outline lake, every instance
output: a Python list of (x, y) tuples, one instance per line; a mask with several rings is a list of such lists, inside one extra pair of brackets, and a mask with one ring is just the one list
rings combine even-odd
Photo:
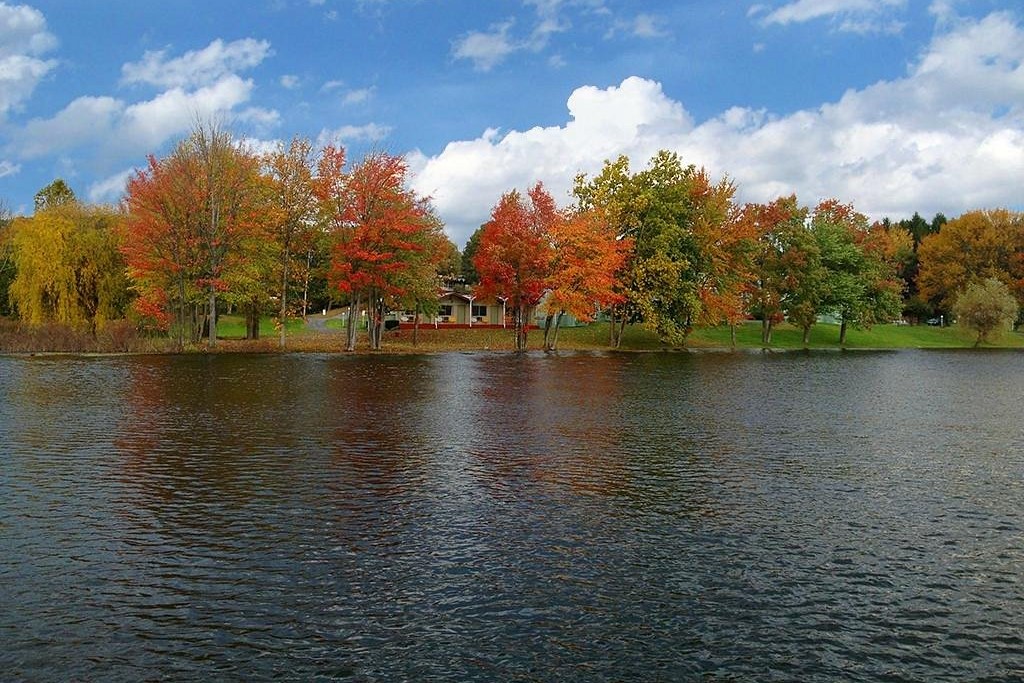
[(892, 352), (751, 354), (453, 354), (429, 356), (226, 355), (0, 358), (0, 679), (4, 681), (281, 680), (623, 681), (916, 681), (1007, 680), (1024, 678), (1024, 356), (1013, 352)]

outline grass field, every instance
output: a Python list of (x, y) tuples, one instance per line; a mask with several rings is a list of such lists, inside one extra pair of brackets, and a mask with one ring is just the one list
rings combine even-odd
[[(426, 352), (513, 349), (512, 329), (437, 329), (425, 326), (419, 330), (415, 345), (413, 330), (392, 331), (385, 334), (383, 350), (397, 352)], [(848, 329), (846, 349), (969, 348), (974, 344), (974, 336), (956, 327), (877, 325), (868, 330)], [(560, 331), (558, 347), (563, 350), (605, 350), (609, 348), (608, 324), (596, 323), (585, 327), (564, 328)], [(339, 321), (328, 320), (326, 332), (298, 334), (289, 340), (290, 348), (334, 350), (340, 348), (343, 328)], [(729, 327), (696, 328), (687, 341), (686, 348), (697, 349), (730, 348), (731, 343)], [(621, 351), (651, 351), (669, 349), (654, 334), (639, 326), (629, 326), (625, 331)], [(839, 325), (819, 324), (813, 327), (808, 349), (838, 349)], [(804, 349), (801, 330), (783, 323), (775, 329), (770, 349)], [(737, 327), (737, 348), (762, 349), (760, 322), (748, 322)], [(1024, 334), (1007, 332), (1002, 338), (984, 346), (990, 348), (1024, 348)], [(539, 329), (528, 334), (528, 347), (534, 349), (542, 348), (543, 334)], [(365, 331), (361, 331), (359, 346), (365, 346)]]
[[(217, 334), (219, 338), (230, 339), (243, 339), (246, 333), (245, 324), (245, 317), (240, 315), (219, 315), (217, 322)], [(260, 337), (271, 337), (279, 334), (275, 318), (265, 316), (260, 319)], [(292, 335), (303, 332), (305, 328), (304, 322), (300, 319), (289, 319), (286, 324), (286, 333)]]
[[(415, 336), (412, 330), (397, 330), (385, 333), (382, 351), (396, 353), (424, 353), (470, 351), (511, 351), (514, 347), (512, 329), (437, 329), (425, 324)], [(975, 344), (973, 335), (957, 327), (877, 325), (869, 329), (848, 329), (846, 349), (971, 348)], [(334, 352), (343, 351), (345, 338), (343, 320), (329, 317), (316, 329), (306, 326), (301, 319), (289, 320), (287, 326), (287, 349), (295, 351)], [(275, 321), (269, 317), (261, 320), (261, 340), (245, 341), (244, 317), (236, 315), (223, 315), (218, 322), (219, 337), (226, 343), (219, 345), (218, 351), (274, 351), (278, 349)], [(559, 350), (609, 350), (609, 330), (606, 322), (560, 330), (558, 344)], [(695, 329), (686, 342), (686, 349), (731, 349), (730, 328), (722, 327)], [(654, 351), (671, 349), (650, 332), (639, 326), (628, 326), (625, 331), (620, 351)], [(804, 349), (801, 330), (784, 322), (775, 328), (769, 349)], [(813, 326), (808, 349), (838, 349), (839, 325), (821, 323)], [(752, 321), (737, 326), (737, 349), (762, 349), (760, 322)], [(1024, 333), (1008, 332), (983, 348), (1024, 348)], [(528, 336), (528, 349), (541, 349), (544, 342), (541, 330), (531, 330)], [(367, 349), (366, 332), (361, 329), (357, 346), (360, 352)]]

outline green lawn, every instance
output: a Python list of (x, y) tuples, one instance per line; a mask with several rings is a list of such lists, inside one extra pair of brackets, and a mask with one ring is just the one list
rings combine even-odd
[[(399, 353), (486, 350), (512, 350), (514, 341), (511, 329), (434, 329), (429, 325), (423, 325), (414, 346), (412, 329), (386, 332), (383, 342), (384, 350)], [(848, 329), (846, 349), (946, 348), (971, 348), (974, 343), (973, 335), (957, 327), (877, 325), (868, 330)], [(306, 330), (301, 319), (289, 320), (287, 326), (290, 349), (336, 351), (342, 349), (344, 322), (340, 317), (326, 320), (325, 326), (330, 333), (326, 334)], [(609, 350), (608, 323), (596, 323), (588, 326), (560, 329), (558, 347), (563, 350)], [(731, 347), (730, 327), (696, 328), (686, 341), (686, 349), (726, 349)], [(664, 350), (670, 348), (660, 342), (654, 334), (640, 326), (627, 326), (620, 349), (626, 351)], [(808, 349), (838, 349), (839, 325), (821, 323), (813, 326)], [(776, 327), (769, 349), (804, 349), (801, 330), (784, 323)], [(760, 322), (752, 321), (737, 326), (737, 348), (762, 349)], [(244, 317), (224, 315), (219, 319), (218, 334), (225, 339), (244, 339)], [(1024, 348), (1024, 333), (1008, 332), (992, 343), (983, 345), (988, 348)], [(276, 338), (275, 319), (268, 317), (261, 320), (261, 336), (268, 340)], [(528, 336), (528, 349), (540, 349), (543, 345), (543, 332), (533, 329)], [(358, 347), (366, 346), (366, 331), (360, 329)]]
[[(246, 333), (245, 324), (245, 317), (241, 315), (219, 315), (217, 322), (217, 335), (221, 338), (244, 338)], [(275, 336), (279, 334), (276, 324), (276, 318), (265, 316), (260, 319), (260, 337), (267, 337)], [(286, 323), (286, 333), (290, 335), (303, 331), (305, 327), (304, 321), (300, 318), (297, 319), (288, 319)]]
[[(974, 346), (974, 334), (955, 326), (942, 328), (923, 325), (887, 325), (858, 330), (853, 328), (848, 329), (846, 348), (964, 348)], [(688, 341), (688, 347), (730, 347), (730, 329), (726, 326), (712, 328), (700, 328), (695, 330)], [(839, 325), (819, 323), (812, 327), (808, 348), (838, 348)], [(801, 329), (783, 323), (774, 330), (770, 348), (788, 349), (803, 348)], [(761, 348), (761, 322), (749, 322), (737, 327), (737, 345), (746, 348)], [(1024, 348), (1024, 334), (1017, 332), (1008, 332), (1001, 338), (984, 347)]]

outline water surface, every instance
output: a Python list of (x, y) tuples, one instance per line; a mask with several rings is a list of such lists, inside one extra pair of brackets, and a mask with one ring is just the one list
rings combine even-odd
[(846, 354), (570, 355), (454, 354), (422, 357), (246, 356), (0, 358), (0, 681), (252, 680), (723, 680), (795, 681), (1010, 680), (1024, 677), (1024, 353), (933, 352)]

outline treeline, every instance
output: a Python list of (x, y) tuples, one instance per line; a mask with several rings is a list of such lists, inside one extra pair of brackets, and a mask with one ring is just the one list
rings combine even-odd
[[(555, 349), (561, 317), (567, 313), (585, 321), (600, 313), (611, 319), (609, 344), (618, 346), (625, 324), (644, 324), (668, 344), (681, 345), (695, 325), (735, 325), (750, 317), (761, 321), (763, 343), (770, 343), (774, 327), (784, 319), (808, 332), (823, 315), (839, 319), (841, 344), (849, 326), (954, 315), (974, 320), (980, 309), (999, 323), (1018, 316), (1024, 296), (1024, 218), (1008, 210), (972, 211), (948, 221), (943, 216), (871, 223), (851, 205), (828, 199), (810, 209), (790, 195), (765, 204), (737, 204), (734, 184), (681, 161), (677, 154), (661, 151), (637, 172), (625, 156), (606, 163), (598, 175), (576, 177), (570, 206), (561, 210), (543, 185), (503, 195), (460, 255), (428, 201), (408, 189), (404, 158), (374, 151), (351, 165), (341, 147), (316, 148), (302, 137), (268, 154), (258, 154), (215, 125), (200, 125), (165, 157), (153, 158), (128, 181), (125, 200), (117, 208), (81, 204), (61, 180), (37, 193), (34, 215), (0, 220), (0, 312), (30, 326), (58, 323), (96, 335), (113, 321), (128, 318), (135, 328), (158, 331), (180, 348), (203, 341), (216, 345), (218, 312), (230, 310), (245, 314), (249, 337), (258, 337), (260, 317), (274, 316), (284, 346), (284, 320), (334, 302), (348, 305), (355, 320), (366, 316), (370, 348), (381, 348), (385, 315), (392, 310), (436, 311), (440, 279), (463, 276), (476, 298), (501, 297), (515, 320), (517, 348), (525, 348), (530, 311), (543, 302), (546, 313), (544, 346)], [(355, 349), (358, 325), (348, 325), (347, 349)], [(971, 311), (954, 309), (973, 301)]]
[[(216, 126), (199, 126), (164, 158), (153, 158), (127, 182), (125, 201), (117, 208), (84, 206), (68, 192), (43, 188), (33, 217), (13, 219), (3, 233), (9, 311), (31, 326), (49, 321), (96, 330), (109, 320), (127, 315), (140, 327), (164, 331), (179, 348), (205, 340), (210, 347), (217, 343), (217, 313), (230, 309), (246, 315), (247, 338), (257, 338), (261, 316), (275, 315), (284, 347), (284, 320), (307, 312), (311, 304), (327, 305), (341, 297), (357, 317), (366, 311), (371, 348), (380, 348), (385, 312), (397, 308), (436, 309), (438, 276), (458, 268), (458, 250), (447, 238), (429, 203), (406, 188), (407, 166), (403, 158), (376, 151), (349, 165), (344, 150), (330, 145), (316, 151), (308, 140), (298, 138), (270, 154), (257, 154)], [(348, 348), (355, 349), (358, 325), (349, 325)]]
[[(930, 224), (918, 215), (906, 221), (872, 223), (852, 206), (831, 198), (810, 209), (790, 195), (765, 204), (737, 205), (734, 185), (727, 179), (713, 181), (703, 169), (684, 165), (676, 154), (662, 150), (642, 170), (634, 173), (626, 156), (606, 163), (598, 175), (575, 178), (572, 206), (560, 213), (540, 184), (525, 198), (512, 191), (497, 203), (490, 219), (467, 243), (464, 271), (479, 280), (484, 293), (502, 293), (516, 302), (516, 311), (537, 304), (547, 292), (546, 348), (557, 344), (558, 318), (567, 312), (585, 320), (600, 310), (610, 317), (610, 344), (618, 347), (625, 324), (639, 322), (655, 332), (668, 344), (683, 344), (694, 325), (734, 325), (750, 317), (761, 321), (763, 344), (770, 344), (774, 326), (785, 319), (802, 329), (805, 343), (815, 322), (827, 315), (840, 321), (839, 344), (845, 344), (848, 327), (962, 314), (981, 339), (1001, 325), (1018, 317), (1024, 297), (1024, 216), (1005, 210), (973, 211), (951, 221), (938, 214)], [(971, 308), (955, 310), (958, 301)]]

